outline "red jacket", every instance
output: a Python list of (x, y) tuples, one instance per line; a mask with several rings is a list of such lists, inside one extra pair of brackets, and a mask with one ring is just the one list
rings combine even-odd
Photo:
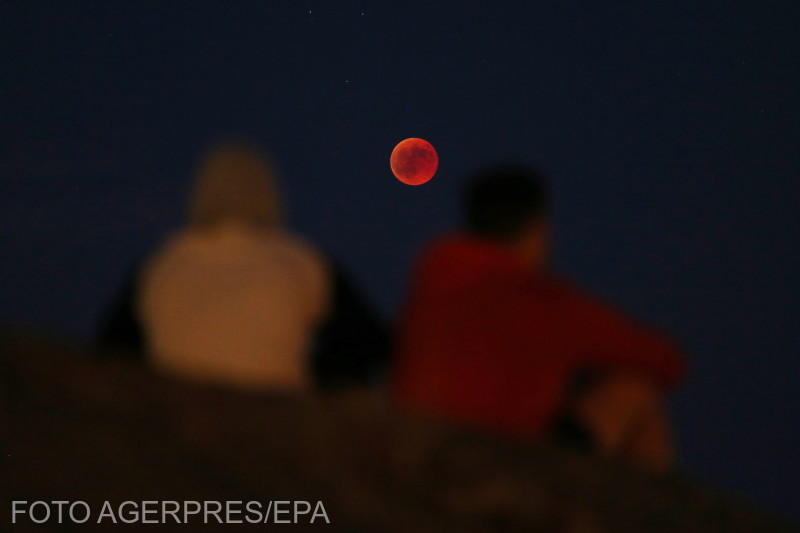
[(498, 245), (458, 236), (443, 239), (423, 253), (412, 274), (409, 300), (402, 316), (393, 385), (394, 396), (403, 405), (502, 432), (533, 436), (540, 434), (558, 408), (568, 382), (577, 370), (601, 367), (641, 371), (666, 388), (677, 383), (682, 375), (682, 362), (675, 348), (660, 335), (636, 323), (552, 275), (527, 271), (513, 254)]

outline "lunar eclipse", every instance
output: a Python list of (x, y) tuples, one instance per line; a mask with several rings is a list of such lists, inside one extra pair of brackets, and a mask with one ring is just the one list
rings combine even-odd
[(438, 168), (439, 157), (433, 145), (422, 138), (407, 138), (396, 145), (392, 151), (390, 158), (390, 167), (395, 177), (404, 184), (415, 186), (424, 184), (433, 178)]

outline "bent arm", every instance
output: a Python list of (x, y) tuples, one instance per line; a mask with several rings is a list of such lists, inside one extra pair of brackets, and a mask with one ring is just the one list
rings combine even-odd
[(575, 351), (579, 363), (592, 367), (609, 367), (644, 373), (666, 389), (675, 386), (682, 380), (684, 373), (684, 362), (679, 350), (675, 345), (659, 332), (638, 323), (609, 306), (586, 297), (578, 297), (575, 307)]

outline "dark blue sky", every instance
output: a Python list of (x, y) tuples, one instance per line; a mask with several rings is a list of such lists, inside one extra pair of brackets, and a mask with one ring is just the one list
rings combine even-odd
[[(193, 158), (210, 139), (233, 133), (251, 136), (273, 151), (280, 165), (293, 226), (344, 262), (388, 316), (400, 303), (408, 263), (421, 244), (456, 221), (457, 192), (466, 174), (477, 166), (499, 160), (536, 163), (552, 178), (557, 198), (557, 265), (580, 283), (671, 333), (687, 349), (691, 375), (672, 403), (685, 469), (692, 475), (774, 509), (799, 516), (800, 335), (798, 331), (800, 146), (800, 5), (796, 2), (559, 2), (547, 3), (404, 2), (392, 5), (349, 2), (186, 2), (76, 4), (72, 3), (1, 2), (0, 143), (0, 322), (30, 324), (88, 340), (98, 314), (131, 264), (179, 222)], [(433, 141), (441, 156), (440, 174), (424, 188), (404, 187), (390, 176), (387, 159), (394, 143), (412, 135)]]

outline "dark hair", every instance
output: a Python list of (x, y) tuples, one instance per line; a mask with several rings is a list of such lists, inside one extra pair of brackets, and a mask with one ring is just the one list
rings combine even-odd
[(549, 190), (541, 173), (531, 168), (511, 166), (502, 166), (486, 169), (477, 173), (466, 185), (463, 198), (465, 229), (470, 233), (494, 239), (506, 240), (516, 238), (527, 223), (543, 217), (549, 210)]

